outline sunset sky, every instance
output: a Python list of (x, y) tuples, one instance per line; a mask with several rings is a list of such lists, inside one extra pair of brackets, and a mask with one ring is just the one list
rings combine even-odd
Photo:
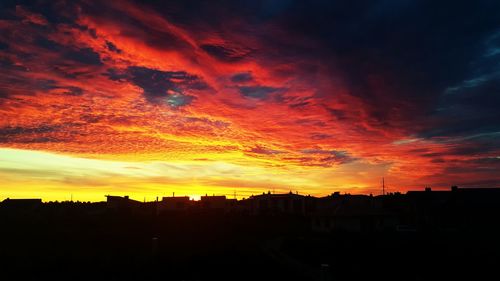
[(104, 200), (105, 194), (128, 195), (141, 201), (172, 194), (196, 197), (207, 193), (243, 197), (271, 190), (321, 196), (335, 191), (380, 194), (383, 176), (389, 192), (421, 189), (427, 185), (437, 189), (456, 185), (464, 187), (500, 187), (500, 1), (455, 1), (452, 6), (436, 1), (331, 1), (111, 1), (56, 1), (0, 1), (0, 199), (38, 197), (47, 200)]

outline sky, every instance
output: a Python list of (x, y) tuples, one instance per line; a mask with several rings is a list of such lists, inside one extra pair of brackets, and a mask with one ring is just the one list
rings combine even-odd
[(0, 2), (0, 199), (34, 197), (52, 200), (102, 201), (105, 194), (128, 195), (139, 200), (152, 200), (157, 196), (186, 195), (197, 198), (208, 193), (240, 198), (269, 191), (324, 196), (336, 191), (357, 194), (380, 194), (382, 177), (389, 192), (403, 192), (430, 187), (440, 190), (455, 185), (463, 187), (500, 187), (500, 1), (410, 1), (406, 0), (340, 1), (236, 1), (60, 1), (7, 1)]

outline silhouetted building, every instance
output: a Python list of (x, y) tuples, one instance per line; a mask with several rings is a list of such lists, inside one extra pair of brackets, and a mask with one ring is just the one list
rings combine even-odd
[(139, 209), (141, 205), (141, 202), (134, 200), (130, 199), (128, 195), (123, 197), (119, 196), (106, 195), (107, 200), (106, 201), (106, 205), (108, 210), (112, 211), (121, 212), (133, 212)]
[(198, 203), (201, 208), (205, 210), (218, 210), (229, 211), (233, 210), (236, 206), (237, 200), (235, 199), (227, 199), (226, 196), (210, 196), (206, 195), (208, 196), (201, 196), (200, 200)]
[(454, 230), (465, 227), (473, 227), (480, 224), (484, 227), (498, 227), (490, 222), (497, 220), (500, 215), (500, 188), (459, 188), (453, 185), (449, 191), (441, 190), (435, 191), (425, 187), (425, 191), (411, 191), (407, 192), (406, 196), (417, 227), (422, 230), (431, 229), (437, 230), (441, 229), (450, 230)]
[(380, 201), (386, 196), (375, 197), (363, 195), (342, 195), (335, 193), (329, 196), (318, 199), (316, 211), (311, 216), (311, 226), (313, 231), (318, 232), (348, 231), (351, 232), (374, 231), (391, 230), (396, 230), (399, 223), (399, 219), (395, 213), (388, 209), (384, 208), (384, 205)]
[(1, 204), (1, 206), (6, 208), (20, 210), (32, 210), (42, 206), (42, 199), (12, 199), (8, 198), (4, 200), (3, 200)]
[(305, 196), (297, 194), (292, 193), (292, 192), (284, 194), (273, 194), (269, 193), (264, 193), (260, 195), (252, 196), (247, 200), (250, 202), (249, 206), (251, 213), (256, 214), (286, 214), (305, 215), (313, 211), (315, 206), (314, 198), (310, 196)]
[(170, 211), (185, 211), (192, 207), (193, 203), (188, 196), (179, 196), (177, 197), (173, 196), (171, 197), (163, 197), (161, 201), (158, 204), (158, 210), (159, 212)]

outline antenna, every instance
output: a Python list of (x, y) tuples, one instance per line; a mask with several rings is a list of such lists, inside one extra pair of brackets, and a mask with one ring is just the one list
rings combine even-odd
[(383, 195), (385, 195), (385, 180), (383, 176), (382, 181)]

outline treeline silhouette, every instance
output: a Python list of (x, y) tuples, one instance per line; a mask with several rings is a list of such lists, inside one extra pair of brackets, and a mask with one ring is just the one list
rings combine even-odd
[(165, 197), (151, 202), (138, 202), (127, 197), (107, 196), (105, 202), (43, 202), (39, 199), (6, 199), (0, 205), (1, 274), (11, 280), (91, 280), (95, 279), (118, 280), (368, 280), (483, 280), (497, 275), (496, 265), (500, 263), (500, 188), (480, 189), (452, 187), (449, 191), (433, 191), (429, 189), (402, 194), (396, 193), (379, 196), (353, 195), (336, 193), (320, 198), (291, 193), (283, 194), (264, 193), (241, 200), (230, 199), (223, 196), (203, 196), (198, 202), (182, 196)]

